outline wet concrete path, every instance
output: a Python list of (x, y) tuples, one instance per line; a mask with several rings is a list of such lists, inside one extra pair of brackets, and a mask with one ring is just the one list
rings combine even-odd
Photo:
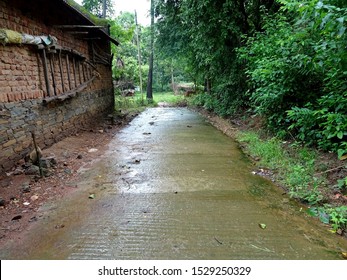
[[(78, 185), (81, 190), (59, 205), (51, 205), (45, 210), (51, 213), (28, 236), (29, 242), (19, 250), (14, 250), (15, 244), (6, 252), (0, 253), (5, 258), (44, 259), (341, 259), (340, 252), (347, 251), (347, 241), (327, 231), (329, 228), (306, 216), (300, 206), (283, 195), (281, 190), (266, 180), (251, 173), (252, 167), (235, 142), (214, 128), (199, 115), (186, 109), (168, 108), (153, 108), (145, 111), (117, 135), (109, 146), (108, 152), (89, 169), (81, 170), (81, 178)], [(90, 193), (95, 194), (95, 199), (86, 199)], [(263, 229), (258, 224), (265, 224), (267, 228)]]

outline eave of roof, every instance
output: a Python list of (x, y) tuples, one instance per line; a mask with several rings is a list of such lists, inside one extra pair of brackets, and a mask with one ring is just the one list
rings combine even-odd
[[(72, 0), (58, 0), (61, 1), (70, 9), (76, 13), (81, 17), (88, 22), (88, 27), (87, 25), (86, 29), (95, 29), (96, 26), (97, 28), (97, 29), (101, 34), (103, 36), (111, 42), (117, 46), (119, 45), (119, 42), (113, 38), (102, 28), (98, 28), (95, 22), (94, 22), (77, 8), (75, 8), (81, 6), (79, 5), (75, 2)], [(109, 27), (107, 26), (103, 27), (105, 28), (105, 29)], [(73, 5), (72, 3), (73, 1)]]

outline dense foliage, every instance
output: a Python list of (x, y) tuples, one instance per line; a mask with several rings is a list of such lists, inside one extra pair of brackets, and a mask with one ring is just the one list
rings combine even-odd
[(282, 137), (291, 137), (322, 149), (336, 152), (340, 156), (347, 154), (347, 44), (346, 33), (347, 10), (345, 0), (309, 0), (305, 1), (287, 0), (270, 1), (266, 0), (228, 0), (220, 1), (206, 0), (202, 1), (192, 0), (158, 0), (156, 11), (158, 18), (158, 44), (165, 53), (171, 56), (185, 58), (195, 82), (205, 83), (206, 92), (198, 96), (195, 102), (222, 115), (229, 115), (240, 109), (250, 108), (264, 117), (269, 127)]
[[(247, 109), (263, 116), (269, 128), (282, 137), (290, 137), (321, 149), (335, 152), (341, 157), (347, 153), (347, 24), (347, 8), (344, 0), (309, 0), (303, 1), (289, 0), (155, 0), (156, 29), (153, 72), (153, 89), (158, 90), (167, 90), (177, 82), (191, 82), (205, 87), (205, 91), (196, 97), (195, 103), (225, 116)], [(139, 85), (138, 53), (134, 17), (131, 13), (125, 13), (110, 21), (112, 34), (121, 42), (121, 46), (114, 50), (115, 58), (122, 61), (125, 67), (121, 67), (115, 63), (113, 67), (115, 79), (127, 80)], [(151, 28), (140, 26), (142, 73), (145, 89), (150, 55)], [(84, 0), (84, 5), (92, 11), (100, 12), (100, 0)]]
[[(138, 53), (135, 20), (134, 14), (128, 12), (124, 12), (117, 17), (111, 23), (111, 34), (121, 42), (120, 46), (119, 46), (113, 50), (115, 57), (115, 62), (113, 65), (113, 75), (115, 80), (121, 80), (135, 85), (139, 85), (139, 72)], [(146, 77), (148, 70), (148, 59), (149, 55), (147, 46), (148, 42), (149, 33), (148, 29), (143, 29), (141, 33), (141, 41), (140, 45), (142, 57), (142, 65), (141, 69), (142, 73), (142, 77)], [(144, 79), (145, 87), (146, 84)]]
[(236, 56), (236, 48), (241, 45), (243, 35), (248, 34), (260, 28), (260, 19), (261, 3), (271, 10), (275, 5), (274, 1), (219, 1), (207, 0), (203, 1), (191, 0), (161, 0), (157, 2), (158, 29), (159, 33), (158, 42), (160, 48), (169, 55), (183, 58), (188, 61), (190, 72), (194, 77), (194, 82), (205, 84), (207, 94), (199, 96), (199, 103), (207, 108), (212, 109), (223, 115), (231, 114), (239, 107), (247, 104), (247, 99), (244, 94), (246, 90), (245, 86), (244, 63)]
[(283, 5), (279, 13), (273, 16), (265, 16), (264, 32), (259, 32), (253, 37), (248, 38), (246, 46), (240, 48), (240, 56), (246, 59), (248, 63), (246, 72), (249, 76), (252, 104), (257, 112), (266, 117), (270, 128), (279, 131), (283, 135), (290, 129), (291, 135), (304, 142), (315, 145), (322, 149), (335, 151), (341, 156), (347, 152), (347, 59), (346, 48), (347, 42), (346, 23), (347, 9), (342, 7), (342, 2), (333, 0), (323, 1), (312, 0), (307, 2), (282, 1)]

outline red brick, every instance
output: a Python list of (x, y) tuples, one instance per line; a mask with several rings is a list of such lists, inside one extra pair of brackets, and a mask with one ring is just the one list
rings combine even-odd
[(0, 94), (0, 102), (8, 102), (8, 98), (7, 94)]
[(2, 86), (1, 91), (4, 93), (11, 93), (12, 89), (11, 91), (11, 87), (7, 86), (3, 87)]
[(15, 139), (13, 139), (8, 141), (2, 145), (4, 149), (5, 148), (11, 146), (17, 143), (17, 140)]
[(10, 75), (11, 74), (11, 70), (1, 70), (1, 73), (0, 74), (5, 75)]

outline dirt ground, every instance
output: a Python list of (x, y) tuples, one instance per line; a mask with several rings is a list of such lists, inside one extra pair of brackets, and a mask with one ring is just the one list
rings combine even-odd
[(41, 206), (53, 201), (57, 202), (70, 194), (76, 190), (76, 186), (73, 182), (78, 178), (78, 170), (89, 165), (94, 159), (103, 154), (109, 142), (116, 133), (136, 116), (136, 113), (122, 116), (116, 119), (113, 123), (108, 120), (100, 123), (91, 129), (86, 130), (82, 130), (78, 133), (67, 138), (42, 151), (44, 158), (53, 158), (56, 163), (49, 168), (49, 175), (42, 178), (38, 175), (25, 175), (25, 164), (24, 160), (19, 161), (16, 167), (5, 174), (0, 176), (0, 246), (4, 244), (9, 240), (21, 240), (23, 235), (37, 221), (43, 217), (44, 212), (39, 210)]
[[(49, 176), (41, 178), (37, 175), (25, 175), (23, 169), (24, 161), (20, 161), (14, 169), (3, 176), (0, 176), (0, 246), (4, 244), (9, 240), (21, 240), (26, 231), (30, 230), (31, 226), (45, 215), (44, 211), (39, 211), (40, 207), (51, 201), (57, 202), (77, 190), (76, 186), (73, 182), (78, 178), (78, 170), (91, 164), (92, 160), (103, 154), (108, 144), (115, 134), (133, 118), (137, 115), (135, 113), (121, 118), (112, 124), (108, 120), (88, 130), (84, 130), (55, 144), (50, 148), (43, 150), (43, 157), (51, 157), (55, 159), (56, 163), (49, 171)], [(251, 124), (246, 124), (236, 120), (226, 120), (204, 111), (200, 111), (213, 125), (229, 136), (234, 137), (236, 132), (241, 129), (249, 128)], [(337, 179), (347, 175), (346, 169), (342, 168), (337, 168), (342, 164), (331, 155), (324, 154), (321, 159), (324, 164), (328, 165), (331, 171), (327, 172), (327, 178), (333, 184)], [(329, 202), (345, 205), (347, 205), (347, 196), (338, 192), (332, 188), (330, 192), (326, 194), (329, 198)], [(263, 176), (274, 176), (271, 172)]]

